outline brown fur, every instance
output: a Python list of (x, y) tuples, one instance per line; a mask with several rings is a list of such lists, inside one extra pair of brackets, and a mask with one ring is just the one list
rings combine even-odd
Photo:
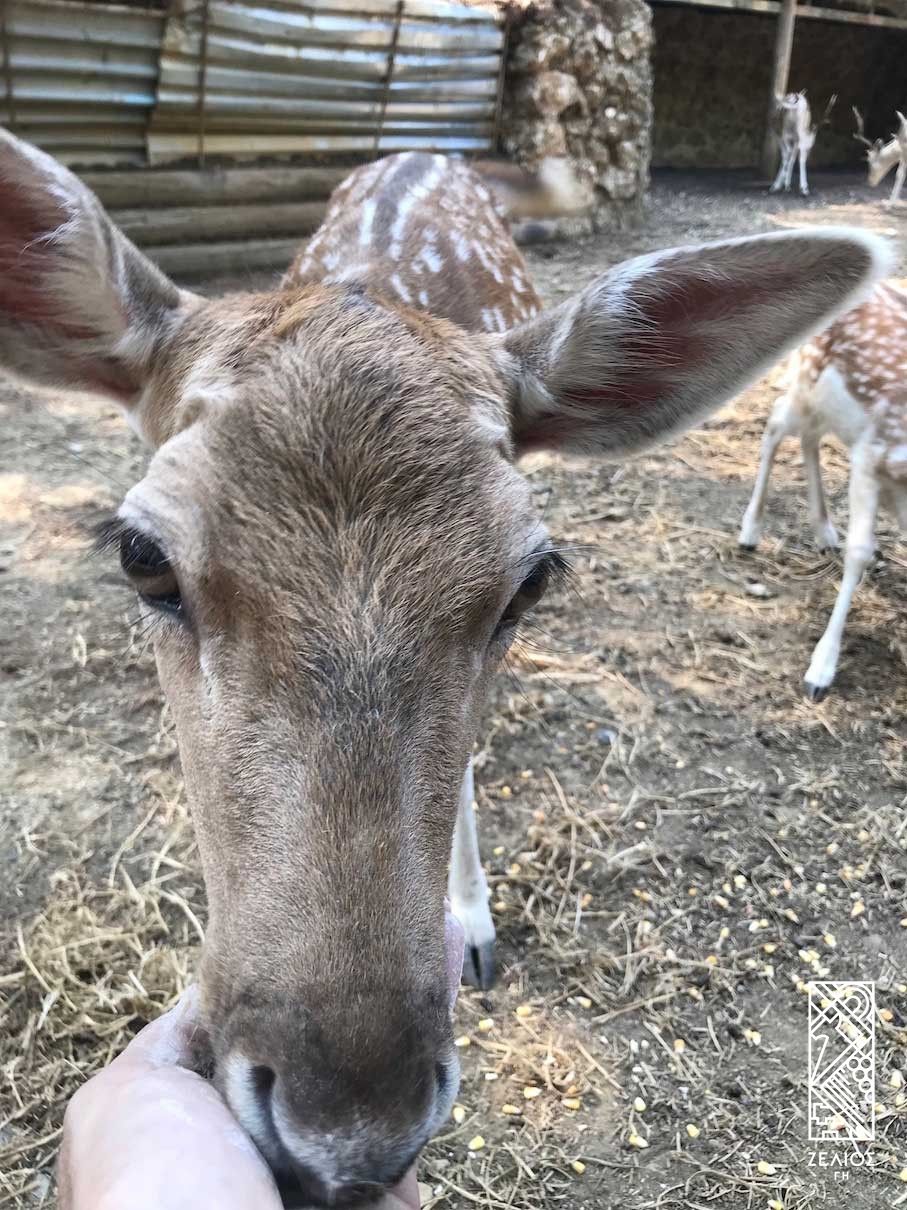
[(804, 377), (804, 387), (813, 386), (826, 366), (833, 365), (839, 370), (851, 395), (867, 410), (880, 396), (889, 394), (896, 386), (903, 385), (904, 351), (907, 346), (907, 295), (889, 282), (877, 287), (867, 301), (838, 319), (801, 348), (799, 355), (799, 373)]
[[(356, 282), (380, 291), (384, 295), (449, 319), (468, 330), (502, 331), (538, 313), (542, 304), (530, 281), (527, 265), (509, 234), (493, 194), (475, 171), (463, 162), (421, 153), (407, 153), (358, 168), (334, 191), (322, 226), (296, 260), (283, 280), (287, 286), (318, 280)], [(417, 190), (423, 191), (401, 224), (401, 205)]]

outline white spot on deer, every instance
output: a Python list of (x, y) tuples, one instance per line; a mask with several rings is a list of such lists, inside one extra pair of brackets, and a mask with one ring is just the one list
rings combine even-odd
[(359, 233), (359, 242), (360, 246), (364, 247), (368, 245), (370, 241), (377, 203), (375, 199), (370, 199), (363, 204), (362, 211), (362, 216)]
[(458, 260), (464, 263), (468, 261), (473, 253), (469, 241), (459, 232), (455, 232), (452, 237), (455, 254)]
[(429, 297), (427, 291), (423, 289), (424, 290), (420, 290), (418, 297), (419, 302), (422, 306), (427, 308), (429, 305)]
[(409, 216), (414, 207), (418, 204), (426, 201), (438, 182), (444, 170), (445, 160), (443, 156), (434, 158), (434, 164), (422, 180), (413, 184), (399, 202), (395, 219), (390, 232), (391, 241), (390, 254), (392, 259), (399, 260), (402, 254), (402, 245)]
[(476, 255), (483, 267), (494, 279), (497, 283), (503, 283), (503, 276), (500, 270), (480, 242), (475, 242), (473, 245)]
[(418, 258), (434, 273), (438, 273), (443, 267), (443, 259), (436, 248), (430, 244), (426, 244), (421, 251)]
[(481, 311), (481, 319), (484, 327), (489, 331), (495, 331), (495, 320), (493, 311), (486, 308)]
[(405, 303), (412, 303), (412, 295), (398, 274), (394, 273), (389, 280), (392, 287)]

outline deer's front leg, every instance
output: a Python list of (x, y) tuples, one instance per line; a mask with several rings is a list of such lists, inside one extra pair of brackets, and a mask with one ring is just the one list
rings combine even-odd
[(809, 192), (806, 167), (807, 163), (808, 151), (804, 146), (799, 149), (799, 186), (801, 195), (808, 196)]
[(805, 680), (806, 694), (813, 701), (822, 701), (835, 676), (844, 630), (852, 598), (875, 549), (875, 523), (878, 505), (879, 487), (873, 462), (867, 444), (862, 443), (853, 450), (849, 490), (850, 516), (845, 550), (844, 571), (841, 585), (828, 626), (815, 648)]
[(784, 438), (798, 430), (799, 416), (792, 394), (786, 394), (777, 400), (763, 435), (759, 466), (752, 496), (743, 518), (737, 542), (743, 549), (754, 549), (760, 540), (764, 510), (772, 468), (779, 445)]
[(784, 147), (782, 146), (780, 152), (780, 160), (778, 172), (770, 188), (770, 192), (774, 193), (780, 191), (783, 185), (786, 163), (786, 156)]
[(901, 193), (907, 173), (907, 161), (901, 160), (898, 166), (892, 191), (888, 205), (893, 206), (899, 202)]
[(483, 989), (490, 988), (494, 981), (494, 953), (495, 931), (488, 902), (488, 887), (480, 857), (475, 812), (473, 808), (474, 790), (473, 766), (470, 760), (463, 778), (453, 840), (448, 889), (452, 912), (463, 926), (466, 944), (463, 977), (464, 981)]
[(807, 479), (807, 484), (810, 520), (819, 550), (836, 549), (839, 544), (837, 532), (829, 515), (821, 477), (821, 465), (819, 451), (819, 438), (816, 432), (805, 430), (801, 435), (801, 444)]

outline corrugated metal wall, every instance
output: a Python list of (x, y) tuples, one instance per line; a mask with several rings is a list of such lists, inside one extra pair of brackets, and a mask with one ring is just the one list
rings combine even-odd
[(152, 163), (192, 154), (200, 140), (210, 154), (359, 153), (426, 147), (448, 150), (484, 150), (491, 147), (503, 35), (491, 11), (435, 0), (307, 0), (305, 4), (254, 6), (231, 0), (179, 0), (166, 25), (158, 99), (148, 139)]
[(0, 121), (71, 164), (163, 163), (209, 156), (238, 158), (322, 154), (369, 155), (407, 148), (431, 148), (447, 151), (486, 151), (493, 148), (504, 45), (501, 23), (493, 10), (444, 0), (303, 0), (256, 5), (235, 0), (175, 0), (167, 14), (151, 9), (49, 0), (0, 0)]
[(154, 107), (165, 18), (162, 12), (148, 9), (43, 0), (0, 0), (0, 123), (69, 163), (80, 165), (142, 164), (147, 161), (146, 130)]

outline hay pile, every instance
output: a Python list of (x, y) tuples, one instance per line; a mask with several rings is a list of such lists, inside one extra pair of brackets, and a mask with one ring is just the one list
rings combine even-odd
[[(110, 858), (105, 877), (93, 878), (85, 872), (94, 855), (73, 836), (68, 860), (52, 875), (52, 891), (42, 912), (25, 927), (18, 924), (5, 967), (0, 968), (0, 1206), (43, 1206), (52, 1202), (52, 1172), (66, 1101), (80, 1084), (111, 1060), (146, 1023), (170, 1007), (192, 977), (202, 930), (203, 900), (190, 824), (176, 776), (160, 775), (151, 783), (149, 810), (128, 839)], [(34, 865), (45, 856), (36, 837)]]

